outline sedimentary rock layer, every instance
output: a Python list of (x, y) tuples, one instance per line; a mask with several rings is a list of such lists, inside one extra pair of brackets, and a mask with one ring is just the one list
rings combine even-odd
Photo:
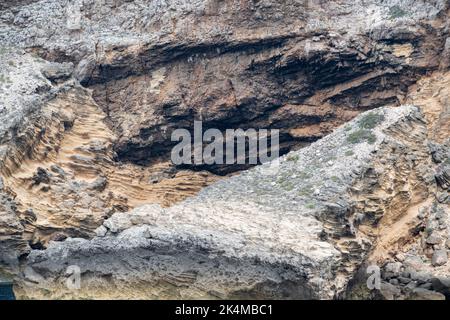
[[(370, 298), (441, 297), (446, 294), (448, 215), (450, 175), (448, 158), (450, 117), (449, 106), (450, 63), (449, 2), (442, 0), (306, 1), (176, 0), (160, 1), (138, 0), (93, 1), (21, 0), (0, 3), (0, 269), (7, 267), (18, 274), (20, 297), (108, 297), (170, 298), (192, 297), (309, 298), (356, 297)], [(203, 121), (203, 129), (257, 128), (280, 129), (281, 154), (310, 145), (363, 112), (383, 106), (393, 107), (405, 104), (422, 108), (382, 109), (368, 113), (308, 148), (283, 157), (279, 168), (263, 166), (209, 187), (196, 197), (183, 201), (222, 177), (251, 166), (209, 165), (178, 167), (169, 162), (173, 129), (192, 129), (194, 120)], [(360, 290), (359, 274), (368, 262), (383, 266), (383, 291)], [(63, 284), (66, 264), (79, 264), (83, 273), (83, 290), (73, 293)], [(419, 270), (430, 274), (417, 280)]]
[[(106, 115), (92, 98), (91, 92), (70, 79), (70, 68), (65, 65), (52, 64), (14, 49), (9, 49), (2, 53), (2, 63), (7, 71), (7, 89), (3, 94), (1, 161), (1, 229), (0, 236), (2, 247), (1, 260), (14, 261), (20, 256), (28, 253), (31, 248), (43, 249), (49, 240), (61, 241), (68, 237), (93, 237), (93, 231), (115, 212), (124, 211), (146, 203), (158, 203), (164, 206), (172, 204), (198, 192), (202, 187), (216, 180), (215, 176), (207, 172), (191, 172), (175, 169), (167, 160), (147, 167), (117, 162), (113, 146), (116, 137), (104, 121)], [(47, 78), (66, 74), (61, 82), (53, 83)]]
[[(362, 111), (379, 106), (402, 103), (410, 85), (426, 72), (448, 64), (448, 1), (327, 1), (263, 1), (253, 2), (232, 0), (172, 1), (92, 1), (64, 2), (47, 0), (3, 10), (0, 20), (3, 24), (0, 40), (6, 44), (17, 43), (47, 60), (73, 63), (75, 67), (73, 76), (84, 85), (92, 88), (94, 98), (106, 114), (108, 124), (117, 137), (114, 147), (119, 159), (146, 165), (162, 157), (166, 159), (174, 144), (170, 139), (171, 132), (178, 128), (191, 129), (193, 120), (202, 120), (205, 128), (277, 128), (281, 129), (282, 153), (317, 140)], [(242, 166), (208, 166), (208, 170), (221, 174), (242, 170)]]
[[(311, 146), (281, 158), (279, 163), (266, 164), (215, 184), (202, 190), (198, 195), (166, 209), (156, 205), (143, 206), (128, 213), (116, 213), (97, 230), (97, 237), (92, 240), (70, 239), (62, 243), (51, 243), (47, 251), (33, 251), (27, 261), (21, 288), (23, 296), (44, 298), (43, 291), (59, 297), (98, 297), (119, 298), (129, 294), (136, 298), (333, 298), (341, 294), (378, 240), (377, 227), (382, 220), (395, 221), (404, 214), (403, 208), (425, 200), (429, 195), (427, 179), (433, 179), (426, 140), (427, 128), (423, 116), (416, 107), (405, 106), (398, 108), (385, 108), (363, 114), (350, 123)], [(79, 265), (83, 276), (81, 290), (73, 292), (64, 289), (64, 282), (60, 284), (69, 265)]]

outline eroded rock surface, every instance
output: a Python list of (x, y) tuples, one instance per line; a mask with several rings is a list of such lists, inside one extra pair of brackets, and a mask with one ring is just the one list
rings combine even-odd
[[(107, 122), (118, 138), (114, 146), (120, 159), (145, 164), (161, 157), (167, 158), (174, 143), (170, 141), (170, 134), (176, 128), (192, 128), (192, 121), (202, 119), (206, 128), (279, 128), (282, 132), (282, 152), (304, 145), (325, 135), (360, 112), (375, 107), (402, 103), (410, 85), (425, 73), (448, 64), (448, 1), (442, 1), (313, 1), (309, 0), (269, 1), (206, 0), (190, 1), (67, 1), (45, 0), (2, 10), (0, 40), (6, 45), (20, 45), (48, 60), (75, 64), (74, 77), (84, 85), (92, 88), (94, 98), (107, 115)], [(208, 170), (223, 174), (243, 167), (209, 166)]]
[[(70, 239), (62, 243), (51, 243), (47, 251), (33, 251), (29, 257), (21, 288), (23, 296), (44, 297), (43, 292), (58, 292), (58, 297), (121, 297), (132, 289), (134, 298), (253, 298), (334, 298), (340, 295), (378, 241), (378, 226), (383, 219), (397, 219), (404, 214), (403, 209), (426, 200), (430, 195), (428, 179), (434, 179), (426, 140), (427, 128), (423, 116), (416, 107), (405, 106), (400, 108), (386, 108), (364, 114), (329, 136), (302, 150), (288, 154), (277, 163), (267, 164), (214, 184), (202, 190), (198, 195), (166, 209), (155, 205), (144, 206), (127, 213), (116, 213), (97, 230), (98, 236), (92, 240)], [(68, 265), (78, 265), (86, 276), (81, 290), (76, 292), (65, 291), (61, 282)], [(26, 272), (36, 271), (44, 277), (35, 285), (27, 279)]]
[[(165, 1), (134, 0), (94, 1), (21, 0), (0, 3), (0, 265), (16, 272), (20, 297), (207, 298), (337, 298), (440, 299), (448, 296), (448, 217), (449, 193), (450, 61), (449, 4), (446, 0), (302, 1), (173, 0)], [(197, 196), (186, 200), (223, 176), (249, 166), (221, 166), (175, 167), (169, 160), (172, 130), (182, 128), (192, 129), (194, 120), (203, 120), (203, 129), (252, 128), (281, 129), (281, 154), (319, 142), (283, 157), (280, 168), (259, 167), (208, 187)], [(383, 281), (380, 290), (369, 292), (358, 276), (367, 264), (382, 266)], [(71, 263), (82, 267), (84, 288), (77, 292), (68, 291), (64, 283), (66, 269)], [(330, 132), (367, 110), (385, 106), (389, 107), (365, 114), (327, 137)], [(417, 280), (414, 271), (428, 273)]]
[(92, 98), (91, 92), (82, 87), (70, 77), (70, 65), (50, 63), (15, 49), (8, 49), (3, 52), (1, 63), (6, 75), (2, 94), (1, 157), (1, 173), (2, 177), (0, 189), (1, 205), (1, 257), (9, 261), (27, 253), (32, 249), (43, 249), (50, 240), (63, 240), (68, 237), (92, 237), (96, 228), (115, 212), (128, 210), (145, 203), (157, 203), (166, 206), (196, 193), (203, 187), (216, 180), (215, 176), (207, 172), (190, 172), (176, 169), (167, 161), (145, 167), (117, 162), (113, 146), (116, 136), (105, 123), (106, 114), (101, 110)]

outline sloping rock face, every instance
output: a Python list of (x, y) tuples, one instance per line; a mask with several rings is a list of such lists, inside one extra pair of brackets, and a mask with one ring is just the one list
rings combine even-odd
[[(31, 249), (43, 249), (50, 240), (63, 240), (68, 237), (92, 237), (96, 228), (115, 212), (124, 211), (146, 203), (158, 203), (165, 206), (184, 199), (215, 180), (214, 176), (207, 172), (175, 171), (168, 162), (161, 162), (145, 168), (130, 164), (117, 163), (113, 145), (116, 137), (104, 122), (106, 116), (94, 101), (90, 92), (82, 87), (70, 77), (74, 67), (69, 64), (57, 65), (27, 54), (17, 49), (8, 48), (2, 52), (0, 67), (5, 73), (1, 96), (2, 100), (0, 160), (1, 183), (0, 188), (1, 217), (0, 222), (0, 262), (17, 265), (17, 257), (27, 254)], [(47, 78), (58, 79), (56, 83)]]
[[(282, 153), (304, 145), (325, 135), (360, 112), (374, 107), (403, 103), (408, 87), (421, 75), (446, 63), (447, 59), (441, 59), (447, 50), (448, 24), (448, 1), (402, 1), (316, 1), (312, 0), (266, 1), (209, 0), (187, 1), (89, 1), (66, 1), (47, 0), (3, 10), (0, 20), (3, 24), (0, 38), (3, 44), (20, 44), (48, 60), (75, 63), (74, 76), (84, 85), (92, 88), (94, 98), (107, 115), (107, 122), (118, 138), (113, 145), (119, 159), (142, 164), (150, 163), (161, 157), (167, 160), (174, 143), (170, 139), (171, 132), (178, 128), (192, 129), (193, 120), (203, 120), (205, 128), (281, 128)], [(210, 166), (208, 170), (223, 174), (243, 167)]]
[[(44, 248), (50, 239), (63, 239), (68, 236), (91, 237), (94, 229), (114, 213), (127, 211), (145, 203), (155, 203), (168, 206), (196, 193), (203, 187), (217, 180), (217, 176), (244, 169), (245, 165), (202, 165), (187, 169), (207, 170), (196, 174), (173, 166), (168, 155), (173, 143), (170, 138), (173, 129), (192, 128), (193, 120), (203, 120), (203, 128), (277, 128), (281, 130), (281, 153), (307, 145), (327, 134), (362, 111), (384, 105), (397, 105), (405, 100), (414, 105), (418, 99), (425, 108), (446, 103), (433, 94), (434, 86), (427, 91), (432, 97), (425, 101), (423, 92), (409, 98), (410, 85), (427, 73), (439, 68), (445, 69), (449, 65), (448, 1), (374, 1), (368, 4), (363, 1), (286, 1), (281, 3), (269, 1), (168, 1), (164, 3), (152, 1), (69, 1), (43, 0), (38, 1), (3, 1), (0, 13), (0, 83), (2, 176), (4, 181), (3, 196), (5, 221), (16, 221), (1, 234), (13, 234), (20, 241), (15, 257), (25, 254), (32, 248)], [(441, 119), (439, 110), (426, 113), (427, 120), (436, 122), (435, 132), (446, 125), (445, 118)]]
[[(50, 297), (71, 298), (94, 297), (120, 298), (129, 295), (136, 298), (272, 298), (329, 299), (339, 297), (378, 241), (377, 227), (382, 219), (396, 219), (404, 214), (404, 208), (429, 198), (429, 181), (434, 179), (426, 140), (427, 128), (423, 116), (416, 107), (405, 106), (400, 108), (387, 108), (365, 113), (327, 137), (302, 150), (291, 153), (277, 161), (255, 168), (206, 188), (196, 196), (167, 209), (154, 205), (143, 206), (129, 213), (115, 214), (97, 230), (98, 236), (92, 240), (70, 239), (62, 243), (51, 243), (46, 251), (33, 251), (28, 258), (19, 291), (25, 297), (44, 298), (46, 292)], [(81, 289), (75, 292), (64, 288), (66, 267), (77, 265), (81, 271)], [(31, 281), (36, 278), (39, 274), (37, 284)]]
[[(448, 161), (450, 114), (450, 72), (449, 2), (444, 0), (304, 1), (171, 0), (165, 1), (134, 0), (94, 1), (20, 0), (0, 3), (0, 269), (7, 267), (17, 273), (21, 297), (108, 297), (169, 298), (190, 297), (391, 298), (448, 296), (446, 251), (449, 180)], [(420, 106), (422, 114), (412, 107), (370, 113), (307, 149), (285, 157), (275, 172), (264, 166), (208, 188), (197, 197), (184, 201), (224, 175), (247, 168), (243, 165), (176, 167), (169, 161), (172, 130), (183, 128), (192, 129), (194, 120), (203, 120), (203, 129), (254, 128), (281, 129), (281, 154), (309, 145), (370, 108), (402, 105)], [(394, 262), (397, 273), (383, 272), (383, 291), (369, 292), (359, 289), (358, 275), (367, 263), (375, 263), (391, 271)], [(84, 289), (74, 293), (64, 286), (64, 267), (50, 261), (79, 265), (83, 272)], [(405, 256), (424, 262), (414, 266), (430, 275), (423, 283), (415, 278)], [(122, 288), (122, 293), (94, 288)], [(237, 280), (229, 276), (239, 270)], [(107, 273), (107, 264), (115, 267)]]

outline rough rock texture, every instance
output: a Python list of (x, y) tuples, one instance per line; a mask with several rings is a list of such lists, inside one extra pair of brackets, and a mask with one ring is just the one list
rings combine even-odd
[(4, 227), (0, 235), (5, 242), (4, 254), (12, 248), (16, 249), (15, 257), (29, 252), (28, 244), (35, 249), (42, 249), (49, 240), (62, 239), (68, 236), (77, 237), (89, 237), (94, 235), (93, 231), (107, 218), (117, 211), (126, 211), (140, 204), (152, 202), (168, 205), (196, 193), (202, 187), (215, 180), (214, 176), (206, 172), (193, 173), (173, 170), (168, 162), (144, 168), (131, 164), (116, 163), (112, 142), (116, 139), (114, 134), (103, 121), (106, 116), (92, 99), (90, 92), (80, 86), (70, 78), (70, 65), (49, 63), (13, 50), (4, 51), (2, 62), (6, 65), (8, 83), (2, 96), (1, 152), (0, 156), (2, 179), (0, 194), (3, 208), (1, 223)]
[[(409, 86), (422, 75), (446, 63), (448, 28), (448, 1), (399, 0), (381, 1), (319, 1), (311, 0), (267, 1), (210, 0), (132, 1), (70, 1), (46, 0), (2, 10), (0, 41), (6, 45), (20, 45), (48, 60), (75, 63), (74, 76), (83, 84), (92, 88), (94, 98), (107, 114), (110, 127), (119, 137), (114, 147), (120, 159), (143, 163), (167, 156), (173, 144), (170, 140), (170, 134), (174, 128), (191, 128), (193, 119), (203, 119), (205, 128), (259, 127), (281, 128), (282, 152), (318, 139), (362, 111), (378, 106), (401, 103)], [(222, 174), (243, 168), (217, 166), (208, 169)]]
[[(449, 191), (450, 65), (449, 2), (445, 0), (336, 0), (330, 1), (154, 0), (23, 0), (0, 2), (0, 270), (7, 266), (16, 273), (21, 297), (106, 297), (107, 292), (114, 298), (243, 297), (437, 299), (448, 297), (448, 221)], [(191, 128), (194, 120), (203, 120), (203, 128), (278, 128), (281, 132), (281, 154), (301, 148), (323, 137), (362, 112), (381, 106), (395, 107), (401, 104), (419, 106), (379, 110), (369, 113), (308, 148), (283, 157), (281, 168), (261, 167), (215, 184), (190, 200), (182, 201), (224, 176), (248, 166), (221, 166), (175, 167), (169, 160), (172, 129)], [(383, 278), (381, 289), (368, 292), (359, 276), (367, 264), (401, 264)], [(57, 262), (81, 265), (85, 287), (79, 292), (68, 291), (64, 284), (66, 266)], [(416, 279), (411, 266), (430, 275)], [(122, 290), (103, 291), (114, 286)]]
[[(215, 184), (202, 190), (198, 195), (166, 209), (156, 205), (147, 205), (130, 212), (115, 214), (97, 230), (98, 236), (92, 240), (70, 239), (62, 243), (51, 242), (46, 251), (33, 251), (28, 258), (20, 291), (24, 297), (45, 298), (45, 292), (51, 297), (109, 297), (120, 298), (130, 294), (135, 298), (277, 298), (330, 299), (340, 295), (378, 240), (377, 227), (384, 218), (394, 219), (403, 214), (402, 209), (426, 199), (429, 195), (427, 179), (433, 179), (426, 140), (427, 128), (423, 116), (416, 107), (406, 106), (368, 112), (311, 146), (283, 157), (279, 163), (266, 164)], [(62, 281), (68, 265), (79, 265), (83, 276), (81, 290), (73, 292), (64, 289)], [(34, 284), (27, 274), (40, 274), (39, 282)], [(374, 195), (369, 201), (366, 194)]]

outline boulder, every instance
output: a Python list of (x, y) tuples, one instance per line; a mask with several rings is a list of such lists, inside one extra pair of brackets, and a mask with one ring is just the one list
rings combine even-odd
[(393, 300), (398, 296), (401, 294), (401, 290), (396, 286), (389, 283), (383, 282), (380, 284), (380, 288), (379, 291), (382, 297), (386, 300)]
[(442, 241), (442, 237), (438, 234), (435, 232), (434, 232), (426, 239), (426, 243), (432, 245), (440, 244)]
[(433, 291), (421, 288), (416, 288), (414, 289), (413, 289), (409, 296), (410, 301), (411, 300), (445, 300), (445, 296), (442, 294), (438, 292)]
[(388, 263), (384, 268), (386, 272), (391, 272), (395, 274), (396, 274), (400, 273), (402, 265), (402, 263), (400, 262), (391, 262), (393, 263)]
[(436, 277), (431, 279), (432, 289), (443, 294), (447, 296), (450, 296), (450, 278), (438, 277)]
[(49, 63), (43, 67), (42, 70), (42, 74), (48, 79), (52, 81), (63, 80), (67, 79), (71, 76), (74, 69), (73, 63)]

